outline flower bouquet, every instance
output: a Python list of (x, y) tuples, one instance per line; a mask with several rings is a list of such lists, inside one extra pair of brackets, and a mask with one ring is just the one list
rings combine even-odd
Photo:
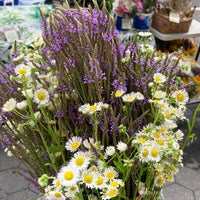
[(105, 9), (79, 8), (71, 9), (67, 4), (51, 12), (49, 22), (43, 19), (43, 38), (39, 37), (27, 44), (20, 43), (12, 48), (12, 63), (3, 67), (0, 75), (1, 87), (0, 91), (1, 103), (0, 118), (1, 125), (0, 140), (5, 152), (16, 157), (24, 163), (28, 174), (27, 179), (43, 194), (46, 200), (55, 200), (78, 199), (87, 200), (96, 199), (100, 200), (109, 199), (137, 199), (152, 200), (159, 199), (165, 181), (173, 181), (174, 175), (182, 165), (182, 157), (183, 153), (180, 142), (183, 138), (183, 133), (177, 129), (176, 121), (184, 119), (185, 106), (188, 100), (188, 94), (176, 81), (176, 69), (177, 61), (173, 61), (170, 57), (160, 58), (149, 48), (141, 48), (137, 43), (125, 44), (118, 39), (113, 20)]

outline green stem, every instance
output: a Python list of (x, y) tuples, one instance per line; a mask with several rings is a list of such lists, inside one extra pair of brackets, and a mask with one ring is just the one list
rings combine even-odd
[(192, 121), (188, 120), (187, 123), (188, 129), (188, 133), (181, 148), (183, 150), (184, 150), (187, 144), (193, 133), (192, 133), (196, 120), (197, 114), (200, 110), (200, 102), (194, 112), (192, 119)]

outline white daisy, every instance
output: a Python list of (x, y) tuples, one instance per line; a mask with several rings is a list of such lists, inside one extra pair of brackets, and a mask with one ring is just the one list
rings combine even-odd
[(164, 166), (163, 165), (159, 163), (155, 163), (154, 168), (157, 170), (155, 171), (162, 172), (164, 170)]
[(161, 90), (157, 90), (154, 94), (153, 97), (157, 99), (164, 99), (166, 96), (166, 92), (165, 92)]
[(89, 170), (96, 173), (99, 171), (97, 167), (98, 166), (93, 165), (89, 167)]
[(11, 98), (7, 101), (6, 102), (3, 106), (2, 109), (2, 111), (6, 112), (10, 112), (14, 110), (16, 107), (17, 102), (16, 101), (14, 98)]
[(90, 149), (94, 148), (103, 150), (101, 149), (103, 149), (103, 146), (99, 145), (97, 141), (96, 143), (93, 138), (87, 138), (89, 139), (85, 139), (83, 142), (84, 147), (90, 150)]
[(61, 180), (57, 179), (54, 179), (53, 182), (53, 186), (54, 184), (56, 188), (59, 188), (61, 185)]
[(27, 101), (25, 100), (16, 104), (17, 109), (22, 110), (26, 109), (27, 107)]
[(115, 92), (115, 97), (120, 97), (126, 92), (122, 89), (118, 90)]
[(119, 188), (119, 187), (124, 185), (123, 181), (120, 179), (113, 179), (112, 181), (111, 179), (109, 186), (115, 188)]
[(165, 140), (163, 139), (159, 139), (155, 141), (156, 145), (160, 146), (158, 147), (166, 148), (167, 146), (167, 144)]
[(173, 96), (178, 104), (183, 105), (184, 105), (188, 102), (189, 98), (188, 93), (184, 90), (178, 90), (174, 92), (172, 96)]
[(136, 99), (139, 100), (144, 100), (144, 97), (142, 93), (138, 92), (136, 92), (135, 95), (136, 95)]
[(104, 195), (103, 193), (102, 198), (104, 200), (113, 198), (117, 196), (118, 194), (118, 189), (117, 188), (109, 187), (104, 191)]
[(44, 196), (45, 200), (51, 200), (50, 197), (50, 192), (53, 191), (53, 187), (48, 185), (46, 188), (45, 186), (44, 193), (45, 191)]
[(15, 70), (15, 72), (18, 76), (18, 77), (22, 78), (20, 77), (30, 77), (31, 73), (31, 68), (28, 66), (24, 64), (20, 64), (16, 66), (14, 70)]
[(155, 83), (159, 83), (157, 84), (164, 83), (166, 80), (166, 76), (160, 73), (155, 73), (153, 77)]
[(136, 98), (136, 93), (132, 92), (131, 93), (123, 95), (122, 98), (123, 102), (133, 102)]
[(109, 167), (105, 169), (103, 173), (104, 177), (108, 180), (110, 180), (115, 179), (118, 175), (119, 174), (115, 171), (114, 167)]
[(87, 154), (81, 151), (79, 151), (73, 155), (75, 156), (70, 160), (69, 165), (77, 169), (78, 170), (84, 169), (87, 168), (88, 165), (90, 161), (90, 158), (86, 155)]
[(113, 146), (107, 146), (105, 152), (106, 156), (113, 156), (115, 153), (115, 147)]
[(73, 137), (66, 142), (65, 146), (66, 150), (73, 152), (74, 152), (78, 149), (82, 142), (82, 138), (80, 137), (75, 136)]
[(121, 152), (126, 151), (128, 147), (127, 148), (127, 144), (121, 141), (119, 141), (117, 145), (117, 149)]
[(53, 200), (64, 200), (67, 198), (61, 193), (63, 192), (59, 191), (55, 190), (56, 191), (50, 191), (49, 193), (49, 197), (46, 199)]
[(57, 178), (61, 181), (61, 185), (68, 187), (69, 186), (75, 185), (79, 179), (79, 170), (78, 172), (76, 168), (68, 167), (70, 166), (66, 166), (61, 168), (59, 174), (58, 172)]
[(154, 145), (149, 149), (150, 159), (150, 160), (154, 161), (159, 162), (161, 158), (161, 156), (160, 153), (161, 155), (160, 148), (159, 147), (155, 145), (154, 147)]
[(143, 162), (148, 162), (150, 159), (150, 151), (148, 147), (144, 146), (141, 150), (139, 156), (140, 156), (140, 160)]
[(102, 172), (106, 167), (106, 163), (99, 159), (97, 161), (97, 167), (100, 172)]
[(98, 111), (101, 111), (102, 107), (102, 102), (97, 102), (99, 103), (96, 103), (92, 105), (89, 106), (89, 114), (92, 114)]
[(164, 176), (160, 175), (158, 176), (156, 176), (154, 180), (154, 182), (155, 186), (160, 187), (162, 187), (164, 185), (165, 181), (165, 180)]
[(86, 186), (86, 187), (90, 188), (94, 188), (96, 177), (96, 173), (93, 172), (89, 170), (84, 170), (82, 173), (81, 177), (82, 181)]
[(70, 185), (72, 186), (68, 186), (66, 189), (66, 191), (65, 196), (71, 199), (71, 198), (74, 199), (75, 199), (76, 192), (77, 194), (79, 191), (79, 189), (77, 185)]
[(33, 89), (25, 89), (27, 90), (23, 90), (22, 93), (24, 96), (24, 97), (32, 99), (33, 97)]
[(49, 72), (47, 75), (47, 81), (52, 84), (57, 85), (58, 85), (58, 81), (59, 82), (57, 77), (55, 75), (54, 76), (52, 72)]
[(49, 102), (49, 97), (50, 99), (49, 94), (49, 93), (46, 89), (40, 88), (41, 89), (37, 89), (34, 93), (34, 101), (39, 104), (41, 105), (45, 105), (44, 106), (48, 104)]
[(103, 109), (107, 109), (109, 106), (109, 104), (105, 103), (101, 103), (101, 108)]
[(188, 61), (186, 61), (180, 60), (178, 65), (179, 65), (181, 72), (187, 75), (191, 75), (192, 71), (191, 70), (191, 63)]
[(174, 181), (174, 175), (171, 173), (167, 173), (165, 176), (167, 180), (167, 181), (171, 182)]
[(178, 130), (177, 130), (174, 134), (177, 140), (182, 140), (184, 136), (184, 134), (180, 129)]
[(169, 130), (172, 129), (170, 130), (177, 128), (177, 124), (176, 121), (172, 120), (165, 120), (163, 124), (164, 125), (169, 128), (167, 129)]
[(86, 114), (89, 113), (90, 105), (91, 104), (86, 103), (88, 104), (85, 104), (79, 107), (78, 111), (84, 113), (82, 114)]
[(96, 177), (94, 183), (94, 187), (100, 189), (104, 188), (106, 184), (106, 180), (105, 177), (102, 177), (104, 176), (99, 173), (96, 173)]
[(36, 120), (39, 120), (41, 117), (41, 113), (42, 112), (38, 111), (34, 113), (34, 116)]

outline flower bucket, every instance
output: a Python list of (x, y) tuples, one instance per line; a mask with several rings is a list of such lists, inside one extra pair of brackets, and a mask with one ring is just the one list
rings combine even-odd
[[(163, 14), (160, 10), (160, 13), (159, 10), (155, 10), (155, 11), (152, 18), (152, 27), (158, 31), (164, 34), (173, 33), (185, 33), (189, 31), (190, 26), (193, 19), (193, 16), (181, 19), (180, 22), (181, 23), (176, 23), (172, 22), (169, 20), (169, 16)], [(190, 12), (194, 12), (193, 10)]]
[(127, 31), (131, 29), (132, 27), (133, 19), (128, 17), (118, 16), (116, 18), (116, 26), (117, 30), (122, 31)]
[(152, 14), (140, 14), (142, 15), (136, 14), (134, 18), (134, 21), (133, 26), (135, 29), (142, 30), (146, 30), (149, 28), (149, 24), (150, 16), (151, 18)]

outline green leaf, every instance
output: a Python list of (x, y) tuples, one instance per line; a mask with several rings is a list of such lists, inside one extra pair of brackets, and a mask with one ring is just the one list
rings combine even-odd
[(49, 152), (54, 153), (63, 151), (64, 147), (61, 145), (55, 145), (50, 147), (49, 148)]

